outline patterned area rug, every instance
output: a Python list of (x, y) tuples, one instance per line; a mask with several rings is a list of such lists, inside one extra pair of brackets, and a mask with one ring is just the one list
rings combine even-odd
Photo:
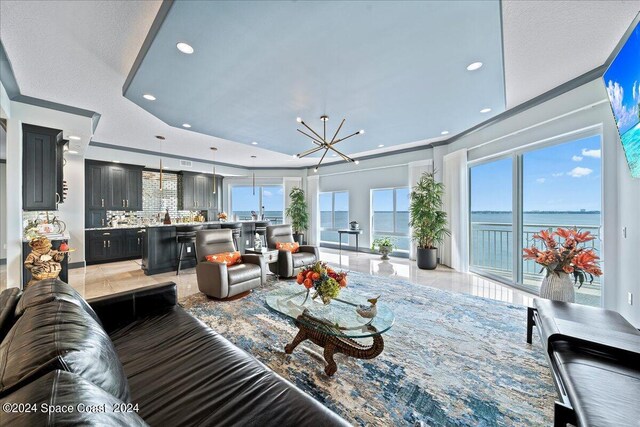
[(270, 310), (264, 303), (267, 293), (285, 282), (273, 283), (240, 300), (221, 302), (208, 299), (201, 293), (182, 299), (181, 305), (193, 315), (355, 425), (413, 425), (421, 421), (428, 426), (500, 426), (551, 425), (555, 391), (539, 340), (532, 346), (525, 343), (526, 308), (483, 298), (449, 292), (394, 279), (350, 272), (349, 290), (368, 296), (382, 295), (380, 300), (394, 310), (396, 317), (395, 325), (384, 336), (386, 349), (375, 360), (363, 361), (336, 354), (338, 372), (332, 377), (325, 376), (322, 349), (309, 341), (303, 343), (290, 355), (284, 354), (284, 347), (296, 334), (297, 328), (281, 315)]

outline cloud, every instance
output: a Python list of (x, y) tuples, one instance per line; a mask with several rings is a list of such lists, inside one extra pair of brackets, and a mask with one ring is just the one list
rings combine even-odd
[(552, 176), (555, 177), (559, 177), (564, 175), (564, 172), (559, 172), (557, 173), (552, 173)]
[(273, 193), (267, 190), (264, 190), (263, 193), (264, 196), (268, 197), (273, 196)]
[[(624, 89), (618, 82), (614, 82), (610, 80), (607, 86), (607, 90), (612, 106), (612, 107), (618, 126), (623, 133), (636, 123), (638, 115), (638, 107), (635, 101), (629, 109), (624, 103)], [(632, 96), (634, 100), (638, 97), (638, 93), (640, 88), (632, 89)]]
[(583, 160), (583, 157), (582, 156), (574, 155), (573, 157), (572, 155), (572, 160), (576, 162), (579, 162)]
[(601, 150), (599, 149), (585, 149), (583, 148), (581, 152), (582, 156), (590, 157), (595, 158), (601, 158)]
[(537, 178), (536, 181), (537, 183), (541, 183), (541, 184), (545, 182), (547, 180), (544, 178)]
[(588, 168), (582, 167), (577, 167), (568, 172), (568, 173), (571, 177), (578, 178), (580, 178), (588, 175), (592, 173), (593, 171), (594, 170)]

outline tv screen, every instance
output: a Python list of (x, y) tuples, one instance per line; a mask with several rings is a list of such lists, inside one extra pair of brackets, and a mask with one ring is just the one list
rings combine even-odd
[(640, 178), (640, 21), (636, 23), (626, 41), (609, 66), (603, 77), (626, 157), (633, 177)]

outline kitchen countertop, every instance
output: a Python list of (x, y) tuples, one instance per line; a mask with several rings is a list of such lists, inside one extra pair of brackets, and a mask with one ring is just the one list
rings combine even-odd
[[(60, 236), (61, 235), (51, 236), (45, 236), (51, 241), (56, 241), (65, 240), (69, 241), (70, 240), (70, 236), (68, 233), (64, 233)], [(28, 238), (23, 236), (22, 242), (30, 242), (30, 238), (29, 240)]]
[(217, 221), (196, 222), (186, 223), (157, 224), (149, 225), (126, 225), (115, 227), (108, 227), (86, 228), (85, 231), (96, 231), (109, 230), (132, 229), (144, 228), (167, 227), (172, 227), (186, 225), (184, 226), (195, 225), (222, 224), (249, 223), (254, 223), (259, 220), (240, 220), (238, 221), (225, 221), (227, 222)]

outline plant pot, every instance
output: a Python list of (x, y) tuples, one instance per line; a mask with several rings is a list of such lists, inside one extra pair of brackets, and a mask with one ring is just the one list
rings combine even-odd
[(295, 243), (296, 242), (301, 245), (305, 244), (304, 243), (304, 234), (302, 233), (293, 233), (293, 238)]
[(417, 248), (417, 264), (418, 268), (423, 269), (431, 270), (436, 269), (437, 265), (437, 248)]
[(389, 260), (389, 253), (391, 253), (393, 248), (391, 247), (393, 246), (379, 246), (379, 252), (382, 256), (381, 257), (382, 260)]
[(544, 278), (541, 285), (540, 292), (540, 297), (553, 300), (568, 302), (575, 302), (575, 290), (573, 281), (569, 275), (563, 272), (554, 272)]

